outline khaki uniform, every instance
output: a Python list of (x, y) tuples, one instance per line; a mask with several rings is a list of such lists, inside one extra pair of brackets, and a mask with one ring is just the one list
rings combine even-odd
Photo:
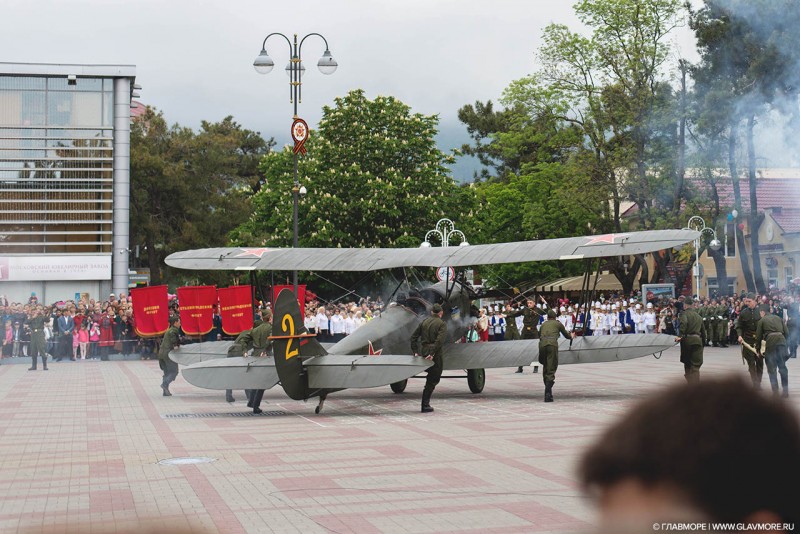
[(786, 367), (788, 330), (781, 318), (775, 315), (769, 314), (760, 319), (756, 332), (756, 348), (760, 347), (761, 341), (766, 340), (765, 358), (771, 386), (774, 393), (778, 393), (778, 385), (777, 374), (780, 373), (784, 397), (788, 395), (788, 371)]
[[(269, 339), (273, 331), (272, 324), (268, 322), (264, 322), (254, 328), (251, 332), (253, 350), (254, 350), (253, 356), (268, 356), (271, 352), (271, 347), (272, 343)], [(248, 406), (253, 408), (255, 413), (260, 413), (260, 406), (265, 390), (263, 389), (251, 390), (248, 396)]]
[(703, 363), (703, 350), (706, 333), (702, 318), (696, 311), (690, 308), (683, 311), (679, 316), (680, 331), (681, 343), (680, 342), (681, 352), (680, 360), (684, 365), (685, 373), (685, 377), (688, 383), (695, 383), (699, 381), (700, 373), (700, 368)]
[(427, 369), (426, 383), (423, 391), (422, 404), (423, 408), (428, 407), (433, 392), (441, 377), (443, 369), (443, 347), (447, 337), (447, 324), (437, 315), (432, 315), (424, 320), (415, 330), (411, 338), (411, 348), (414, 353), (424, 357), (433, 356), (433, 365)]
[(537, 339), (539, 336), (538, 326), (542, 315), (536, 307), (527, 307), (527, 306), (522, 309), (509, 315), (508, 317), (516, 317), (522, 314), (523, 318), (523, 330), (521, 333), (521, 339)]
[(158, 354), (159, 365), (163, 372), (162, 389), (167, 389), (170, 383), (174, 381), (178, 374), (178, 364), (170, 359), (168, 355), (170, 351), (180, 346), (180, 333), (178, 328), (171, 325), (163, 337)]
[[(745, 306), (742, 310), (736, 322), (735, 326), (738, 336), (742, 337), (743, 341), (756, 348), (756, 332), (758, 323), (760, 319), (758, 308), (752, 308)], [(742, 358), (747, 364), (752, 383), (756, 388), (760, 388), (763, 375), (764, 363), (764, 359), (742, 345), (741, 352)]]
[(43, 370), (48, 370), (47, 363), (46, 343), (44, 330), (45, 318), (42, 314), (32, 318), (26, 321), (31, 331), (31, 341), (29, 347), (29, 352), (32, 362), (31, 370), (36, 370), (37, 366), (37, 356), (41, 355), (43, 366)]
[(555, 374), (558, 366), (558, 343), (560, 334), (569, 339), (570, 334), (561, 322), (556, 319), (548, 319), (542, 325), (539, 340), (539, 363), (543, 365), (543, 379), (545, 384), (554, 382), (555, 378)]

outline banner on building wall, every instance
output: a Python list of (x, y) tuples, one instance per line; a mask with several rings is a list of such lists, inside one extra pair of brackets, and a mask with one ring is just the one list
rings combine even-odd
[(223, 332), (228, 335), (237, 335), (243, 331), (248, 330), (253, 328), (252, 296), (252, 288), (249, 284), (218, 289), (219, 307)]
[(54, 281), (77, 280), (111, 280), (111, 255), (51, 255), (43, 254), (34, 256), (0, 256), (0, 281)]
[(134, 328), (138, 336), (150, 336), (163, 335), (169, 327), (168, 321), (169, 317), (168, 302), (168, 289), (166, 285), (131, 289), (134, 323)]
[(217, 293), (216, 286), (186, 286), (177, 288), (177, 293), (181, 323), (181, 329), (188, 335), (205, 335), (213, 329), (213, 306), (217, 304)]

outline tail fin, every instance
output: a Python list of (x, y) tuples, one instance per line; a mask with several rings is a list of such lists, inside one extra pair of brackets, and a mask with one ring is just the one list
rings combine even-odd
[(290, 289), (285, 289), (280, 292), (276, 301), (273, 322), (273, 351), (276, 369), (282, 386), (289, 397), (296, 400), (303, 400), (309, 398), (307, 374), (303, 371), (302, 361), (308, 358), (328, 354), (314, 337), (304, 337), (307, 333), (301, 311), (294, 293)]

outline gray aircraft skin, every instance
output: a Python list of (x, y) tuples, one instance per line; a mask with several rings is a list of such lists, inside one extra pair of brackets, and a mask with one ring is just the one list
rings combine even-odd
[[(170, 353), (170, 358), (185, 365), (183, 372), (187, 381), (199, 387), (214, 389), (268, 389), (279, 381), (290, 398), (301, 400), (320, 396), (319, 412), (328, 392), (355, 387), (374, 387), (390, 384), (397, 394), (405, 389), (407, 379), (425, 370), (431, 362), (411, 356), (410, 337), (417, 325), (429, 314), (433, 304), (442, 304), (450, 342), (458, 341), (475, 318), (470, 303), (476, 296), (458, 282), (440, 283), (399, 295), (382, 313), (327, 350), (313, 338), (302, 338), (297, 354), (283, 357), (275, 350), (275, 358), (226, 358), (228, 342), (201, 343), (202, 348), (182, 347)], [(563, 260), (646, 253), (682, 245), (698, 237), (698, 232), (691, 230), (662, 230), (489, 245), (409, 249), (300, 249), (238, 248), (203, 249), (172, 254), (165, 260), (168, 265), (184, 269), (249, 270), (261, 269), (326, 271), (361, 271), (409, 266), (463, 266), (557, 259)], [(526, 366), (538, 359), (538, 340), (516, 340), (490, 343), (447, 343), (444, 354), (444, 370), (465, 370), (469, 389), (476, 394), (484, 389), (485, 368)], [(661, 334), (627, 334), (623, 335), (588, 337), (561, 341), (559, 360), (561, 364), (619, 361), (655, 354), (675, 345), (672, 336)], [(293, 297), (284, 296), (282, 310), (276, 301), (275, 316), (277, 321), (288, 315), (294, 327), (289, 335), (285, 324), (273, 323), (273, 331), (290, 339), (305, 332), (299, 307)], [(286, 339), (273, 339), (273, 345), (287, 349)]]

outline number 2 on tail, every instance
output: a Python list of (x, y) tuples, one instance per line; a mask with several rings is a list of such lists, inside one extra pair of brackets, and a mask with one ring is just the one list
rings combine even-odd
[[(290, 336), (295, 336), (295, 327), (294, 322), (290, 314), (285, 314), (282, 319), (281, 324), (284, 331)], [(285, 356), (287, 361), (288, 360), (298, 355), (299, 352), (298, 349), (290, 350), (295, 339), (289, 338), (286, 347), (286, 351)]]

